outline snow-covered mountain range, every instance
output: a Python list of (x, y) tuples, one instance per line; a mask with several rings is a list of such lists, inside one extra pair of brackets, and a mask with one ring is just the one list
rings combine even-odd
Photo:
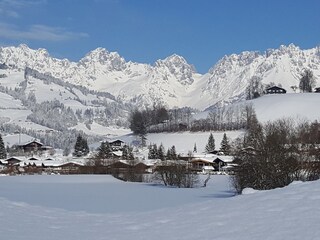
[(251, 77), (260, 77), (263, 83), (273, 82), (277, 84), (280, 83), (288, 92), (292, 92), (291, 86), (299, 84), (300, 75), (305, 68), (311, 69), (316, 77), (318, 86), (320, 82), (320, 48), (316, 47), (308, 50), (303, 50), (291, 43), (289, 46), (282, 46), (278, 49), (270, 49), (263, 53), (255, 52), (244, 52), (224, 57), (205, 74), (200, 74), (182, 57), (174, 54), (163, 60), (158, 60), (152, 65), (127, 61), (116, 52), (110, 52), (103, 48), (98, 48), (90, 52), (78, 62), (73, 62), (66, 59), (58, 59), (51, 57), (45, 49), (32, 50), (24, 44), (17, 47), (0, 47), (0, 64), (11, 66), (17, 71), (23, 71), (27, 67), (49, 76), (93, 90), (112, 93), (116, 99), (126, 103), (131, 103), (137, 106), (144, 106), (159, 102), (171, 108), (188, 106), (202, 110), (218, 103), (225, 102), (233, 102), (244, 98), (244, 91)]

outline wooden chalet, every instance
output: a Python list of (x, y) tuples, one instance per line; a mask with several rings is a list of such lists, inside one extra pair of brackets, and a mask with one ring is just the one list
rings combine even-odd
[(150, 166), (149, 166), (146, 164), (142, 162), (139, 163), (134, 166), (134, 169), (137, 174), (138, 173), (145, 173), (150, 172)]
[(26, 144), (17, 145), (17, 148), (22, 150), (27, 153), (30, 152), (36, 152), (42, 150), (42, 146), (44, 145), (40, 142), (36, 140), (33, 140), (33, 141), (25, 143)]
[(202, 171), (203, 168), (209, 167), (213, 167), (213, 161), (208, 159), (206, 159), (196, 158), (198, 159), (194, 159), (189, 162), (193, 165), (192, 166), (193, 170), (198, 171)]
[(110, 146), (111, 147), (113, 151), (120, 150), (125, 146), (125, 142), (121, 141), (123, 140), (116, 139), (118, 140), (111, 141), (109, 142)]
[(233, 156), (215, 156), (211, 157), (197, 158), (190, 161), (192, 168), (194, 171), (206, 173), (214, 171), (224, 171), (224, 169), (230, 168), (233, 166), (233, 160), (234, 160)]
[(273, 87), (268, 88), (265, 90), (266, 94), (285, 94), (287, 91), (286, 90), (282, 88), (277, 86), (273, 86)]

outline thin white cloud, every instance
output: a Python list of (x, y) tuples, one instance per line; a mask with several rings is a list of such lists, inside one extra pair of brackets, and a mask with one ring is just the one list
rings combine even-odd
[(20, 29), (14, 25), (4, 23), (0, 23), (0, 37), (2, 38), (18, 40), (28, 40), (51, 41), (63, 41), (82, 38), (90, 36), (86, 33), (71, 32), (63, 28), (46, 26), (44, 25), (31, 25), (27, 30)]
[(1, 16), (17, 18), (20, 17), (19, 11), (20, 9), (24, 9), (28, 7), (32, 7), (36, 5), (45, 4), (46, 2), (46, 0), (0, 0), (0, 14)]
[(5, 7), (16, 8), (20, 8), (28, 6), (32, 6), (46, 3), (48, 1), (44, 0), (0, 0), (0, 5)]

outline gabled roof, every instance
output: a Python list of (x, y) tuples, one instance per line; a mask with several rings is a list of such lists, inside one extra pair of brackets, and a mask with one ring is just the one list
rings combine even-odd
[(108, 141), (109, 143), (110, 144), (118, 142), (124, 143), (125, 142), (119, 139), (114, 139), (116, 140)]
[(19, 146), (24, 146), (28, 145), (32, 143), (36, 143), (42, 146), (43, 146), (43, 142), (42, 144), (39, 140), (34, 139), (34, 140), (27, 142), (16, 145)]
[(233, 156), (225, 156), (221, 155), (217, 157), (216, 157), (214, 161), (219, 160), (224, 161), (222, 162), (228, 163), (233, 162), (234, 158)]
[(270, 87), (266, 89), (267, 91), (270, 90), (282, 90), (287, 91), (285, 89), (277, 86), (273, 86), (271, 87)]
[(8, 162), (9, 161), (17, 161), (21, 162), (22, 160), (16, 157), (10, 157), (5, 160), (6, 161)]

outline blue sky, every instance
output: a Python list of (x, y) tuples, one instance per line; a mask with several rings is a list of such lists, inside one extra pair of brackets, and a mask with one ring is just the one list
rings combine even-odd
[(320, 0), (178, 0), (11, 0), (0, 0), (0, 45), (4, 46), (25, 43), (32, 48), (46, 48), (52, 56), (77, 61), (90, 51), (98, 47), (103, 47), (110, 51), (116, 51), (128, 61), (132, 61), (152, 64), (158, 59), (162, 59), (174, 53), (181, 55), (201, 73), (207, 72), (222, 56), (249, 50), (264, 51), (269, 48), (277, 48), (282, 44), (286, 45), (293, 43), (305, 49), (320, 45)]

